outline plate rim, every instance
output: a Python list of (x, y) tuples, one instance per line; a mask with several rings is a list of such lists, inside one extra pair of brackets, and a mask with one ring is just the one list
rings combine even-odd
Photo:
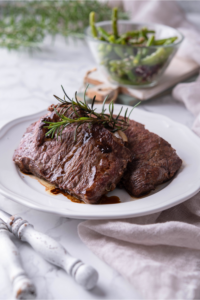
[[(146, 215), (165, 210), (169, 208), (179, 204), (187, 200), (197, 194), (200, 190), (200, 184), (196, 183), (196, 188), (188, 189), (189, 191), (186, 195), (185, 191), (181, 197), (176, 196), (172, 203), (168, 201), (169, 203), (162, 202), (159, 207), (152, 205), (142, 212), (131, 212), (125, 213), (115, 212), (115, 216), (107, 214), (103, 216), (98, 216), (99, 213), (97, 209), (97, 214), (92, 215), (84, 213), (84, 215), (79, 212), (74, 212), (70, 213), (69, 209), (63, 212), (63, 208), (59, 208), (56, 212), (54, 207), (46, 206), (42, 204), (35, 204), (24, 199), (24, 196), (14, 195), (12, 191), (7, 190), (7, 188), (3, 186), (0, 181), (0, 193), (6, 197), (26, 206), (40, 211), (52, 213), (56, 213), (56, 214), (77, 219), (114, 219), (135, 217), (139, 216)], [(166, 120), (167, 122), (183, 129), (186, 133), (194, 141), (196, 145), (200, 147), (200, 141), (199, 137), (186, 126), (182, 124), (170, 119), (170, 118), (157, 113), (148, 112), (137, 108), (133, 111), (140, 111), (140, 113), (145, 115), (149, 115), (158, 119)], [(47, 110), (42, 110), (42, 111), (17, 118), (7, 123), (0, 128), (0, 142), (10, 128), (11, 129), (14, 125), (26, 121), (30, 119), (41, 117), (42, 115), (47, 113)], [(125, 105), (115, 104), (115, 106), (122, 107), (120, 106), (131, 108), (131, 106)], [(102, 107), (102, 104), (97, 104), (96, 106)], [(109, 204), (105, 206), (110, 206)], [(117, 203), (113, 205), (118, 205)]]

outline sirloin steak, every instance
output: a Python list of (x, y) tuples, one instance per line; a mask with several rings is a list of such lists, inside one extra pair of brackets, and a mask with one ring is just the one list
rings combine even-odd
[(182, 160), (178, 156), (175, 151), (167, 141), (155, 134), (148, 131), (143, 125), (132, 120), (130, 120), (129, 126), (125, 133), (128, 139), (128, 146), (133, 156), (133, 160), (128, 163), (126, 172), (124, 174), (120, 184), (122, 186), (132, 195), (137, 197), (147, 193), (154, 189), (158, 185), (169, 180), (174, 176), (181, 166)]
[[(22, 138), (19, 146), (15, 151), (13, 159), (22, 172), (32, 174), (47, 181), (56, 185), (57, 187), (82, 200), (86, 203), (95, 204), (100, 200), (101, 196), (113, 190), (119, 182), (126, 168), (127, 164), (130, 160), (131, 155), (129, 149), (125, 146), (123, 141), (115, 136), (101, 125), (94, 125), (89, 128), (88, 124), (84, 124), (79, 127), (77, 131), (77, 140), (74, 139), (76, 124), (72, 124), (63, 129), (62, 138), (58, 137), (58, 141), (55, 136), (53, 139), (45, 137), (46, 130), (44, 121), (48, 121), (55, 122), (59, 120), (58, 116), (53, 110), (51, 106), (47, 115), (28, 127)], [(65, 115), (72, 118), (73, 112), (70, 108)]]

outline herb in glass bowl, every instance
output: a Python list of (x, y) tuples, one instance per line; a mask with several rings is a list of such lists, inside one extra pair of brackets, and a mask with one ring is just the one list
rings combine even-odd
[[(91, 50), (100, 66), (103, 66), (108, 76), (108, 79), (121, 84), (139, 87), (146, 87), (155, 85), (156, 81), (166, 68), (174, 55), (183, 37), (177, 30), (167, 26), (154, 24), (150, 25), (140, 24), (129, 21), (118, 20), (118, 9), (114, 8), (112, 11), (112, 17), (110, 21), (95, 23), (95, 12), (90, 12), (89, 19), (90, 26), (86, 31), (86, 37), (90, 46)], [(160, 33), (164, 33), (164, 36), (174, 33), (176, 34), (166, 38), (161, 34), (162, 38), (156, 38)]]

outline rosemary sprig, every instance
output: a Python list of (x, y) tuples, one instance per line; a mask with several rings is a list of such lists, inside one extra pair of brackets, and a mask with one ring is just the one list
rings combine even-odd
[[(107, 3), (95, 0), (94, 1), (80, 0), (82, 1), (77, 0), (41, 1), (36, 0), (32, 1), (24, 0), (22, 1), (0, 1), (0, 47), (5, 47), (9, 49), (30, 48), (38, 46), (44, 39), (48, 35), (54, 36), (59, 34), (65, 37), (71, 36), (74, 37), (84, 37), (84, 30), (87, 25), (88, 27), (88, 16), (91, 11), (98, 12), (97, 21), (108, 20), (111, 13), (111, 9)], [(124, 12), (120, 11), (120, 18), (127, 18), (127, 16)]]
[[(80, 102), (77, 98), (77, 91), (75, 94), (75, 100), (70, 98), (66, 93), (62, 85), (61, 87), (64, 93), (64, 99), (59, 98), (58, 96), (53, 95), (61, 104), (57, 107), (61, 107), (60, 113), (54, 106), (54, 110), (60, 119), (58, 122), (53, 122), (45, 121), (43, 122), (49, 125), (43, 127), (50, 129), (46, 132), (46, 136), (50, 136), (52, 139), (56, 134), (57, 140), (60, 135), (62, 139), (62, 133), (65, 128), (71, 124), (77, 123), (76, 129), (74, 135), (74, 139), (76, 142), (78, 128), (83, 124), (87, 123), (89, 128), (94, 124), (102, 124), (105, 128), (109, 129), (113, 133), (119, 130), (125, 131), (129, 125), (129, 118), (134, 108), (140, 104), (139, 102), (131, 109), (129, 113), (127, 108), (124, 115), (124, 118), (119, 118), (122, 111), (123, 107), (121, 109), (119, 113), (116, 117), (113, 115), (114, 111), (114, 105), (113, 101), (110, 102), (109, 107), (109, 114), (106, 114), (105, 104), (107, 99), (107, 96), (103, 102), (101, 113), (97, 113), (94, 107), (95, 100), (96, 96), (95, 95), (92, 101), (91, 108), (86, 101), (86, 95), (87, 87), (84, 93), (84, 100)], [(65, 115), (71, 107), (73, 111), (67, 118)], [(72, 114), (75, 114), (76, 118), (70, 118)]]

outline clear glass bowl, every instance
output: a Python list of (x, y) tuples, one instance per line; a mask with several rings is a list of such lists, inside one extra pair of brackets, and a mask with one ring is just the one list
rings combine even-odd
[[(85, 35), (91, 51), (96, 61), (110, 82), (126, 86), (137, 88), (151, 87), (155, 85), (162, 75), (172, 59), (184, 38), (182, 34), (177, 30), (168, 26), (156, 24), (135, 23), (131, 21), (122, 21), (118, 21), (118, 30), (120, 35), (128, 31), (141, 29), (141, 28), (146, 27), (150, 30), (155, 30), (155, 39), (163, 39), (175, 36), (179, 37), (172, 45), (152, 46), (147, 47), (141, 46), (131, 46), (112, 44), (108, 42), (99, 40), (92, 37), (90, 27), (86, 28)], [(112, 31), (111, 21), (106, 21), (97, 23), (96, 24), (97, 28), (99, 26), (109, 32)]]

